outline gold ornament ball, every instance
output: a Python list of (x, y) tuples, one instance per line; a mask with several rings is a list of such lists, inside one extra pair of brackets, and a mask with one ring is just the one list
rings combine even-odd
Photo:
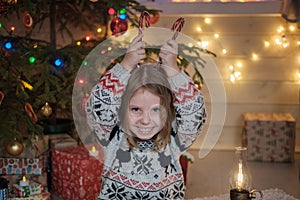
[(52, 108), (48, 103), (44, 103), (46, 104), (41, 108), (41, 112), (43, 116), (48, 117), (52, 114)]
[(16, 140), (14, 142), (9, 144), (6, 146), (6, 150), (9, 154), (13, 156), (17, 156), (20, 155), (23, 151), (24, 147), (22, 143)]
[(6, 2), (11, 5), (16, 4), (17, 4), (17, 0), (7, 0)]

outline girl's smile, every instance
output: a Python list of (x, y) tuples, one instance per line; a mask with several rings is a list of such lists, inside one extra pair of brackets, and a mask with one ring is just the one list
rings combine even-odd
[(134, 133), (139, 139), (146, 140), (150, 139), (160, 131), (165, 123), (162, 119), (166, 118), (161, 116), (164, 113), (160, 104), (160, 98), (156, 95), (155, 95), (148, 91), (143, 89), (138, 89), (132, 97), (129, 103), (129, 127), (130, 131)]

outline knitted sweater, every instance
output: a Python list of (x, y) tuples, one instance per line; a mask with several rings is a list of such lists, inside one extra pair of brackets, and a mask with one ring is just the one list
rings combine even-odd
[(182, 171), (179, 161), (180, 156), (196, 139), (201, 129), (206, 117), (204, 102), (202, 95), (193, 82), (183, 71), (168, 79), (175, 97), (174, 103), (176, 110), (176, 118), (172, 124), (173, 131), (169, 142), (161, 151), (153, 151), (153, 141), (146, 141), (139, 144), (139, 148), (129, 148), (125, 132), (118, 126), (119, 122), (118, 111), (125, 88), (130, 75), (120, 64), (117, 64), (106, 73), (94, 87), (87, 103), (86, 107), (88, 122), (92, 130), (97, 136), (105, 154), (104, 168), (101, 179), (101, 190), (98, 199), (122, 199), (126, 200), (141, 199), (145, 200), (172, 199), (183, 199), (185, 190)]

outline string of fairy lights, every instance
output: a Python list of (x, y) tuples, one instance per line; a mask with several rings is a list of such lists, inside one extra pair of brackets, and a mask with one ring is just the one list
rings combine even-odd
[[(279, 26), (277, 29), (274, 29), (274, 35), (262, 41), (264, 49), (271, 49), (275, 47), (282, 49), (282, 50), (295, 47), (298, 48), (300, 47), (300, 38), (298, 33), (297, 35), (297, 29), (296, 24), (287, 24)], [(221, 44), (220, 38), (222, 38), (222, 33), (211, 33), (214, 35), (209, 37), (213, 39), (205, 40), (202, 40), (198, 42), (199, 47), (202, 47), (203, 49), (212, 48), (211, 45), (214, 42), (211, 40), (218, 41), (221, 50), (219, 55), (226, 56), (230, 56), (230, 49), (228, 49)], [(236, 61), (235, 63), (231, 63), (226, 66), (229, 71), (229, 75), (228, 80), (233, 83), (235, 83), (240, 80), (242, 80), (242, 74), (241, 69), (243, 66), (243, 61)], [(249, 59), (253, 61), (257, 61), (261, 59), (259, 50), (256, 52), (253, 51), (250, 56), (249, 54)], [(213, 18), (203, 18), (205, 25), (213, 25)], [(196, 26), (194, 30), (200, 34), (204, 34), (204, 27)], [(296, 74), (300, 81), (300, 68)], [(214, 53), (217, 49), (213, 49)]]
[[(288, 25), (278, 27), (276, 31), (274, 29), (274, 37), (262, 41), (265, 48), (272, 48), (274, 45), (283, 49), (287, 49), (291, 46), (291, 42), (290, 38), (292, 34), (297, 32), (296, 24), (286, 24)], [(243, 67), (243, 63), (239, 61), (234, 64), (228, 64), (228, 70), (230, 71), (230, 75), (228, 79), (233, 83), (242, 79), (241, 67)], [(210, 41), (206, 40), (198, 40), (198, 46), (204, 49), (210, 48)], [(58, 57), (53, 59), (53, 65), (57, 67), (62, 66), (64, 62), (63, 58)], [(126, 20), (127, 15), (126, 14), (126, 8), (120, 10), (117, 14), (119, 19)], [(250, 60), (256, 61), (260, 59), (259, 52), (253, 52), (250, 56)], [(230, 55), (230, 50), (221, 45), (221, 52), (222, 56)], [(13, 48), (13, 43), (8, 40), (3, 45), (5, 49), (10, 50)], [(204, 22), (206, 25), (210, 25), (214, 22), (212, 18), (204, 18)], [(222, 33), (213, 33), (214, 40), (218, 40), (222, 37)], [(108, 9), (108, 14), (112, 16), (116, 15), (116, 11), (112, 8)], [(17, 27), (11, 26), (7, 31), (11, 36)], [(28, 61), (33, 64), (36, 60), (35, 56), (30, 56)], [(196, 32), (202, 33), (203, 31), (201, 26), (196, 26)], [(86, 35), (85, 39), (87, 42), (92, 39), (92, 35)], [(294, 45), (300, 48), (300, 37)], [(98, 33), (102, 33), (102, 28), (98, 27), (96, 31)], [(79, 39), (75, 44), (79, 46), (83, 43)], [(5, 28), (1, 22), (0, 24), (0, 29)], [(38, 48), (38, 44), (34, 44), (34, 48)], [(297, 75), (300, 79), (300, 69)]]

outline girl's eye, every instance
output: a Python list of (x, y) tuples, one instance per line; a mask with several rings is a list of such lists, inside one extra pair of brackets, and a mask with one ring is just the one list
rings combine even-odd
[(152, 112), (158, 113), (159, 111), (160, 113), (160, 108), (158, 107), (154, 107), (156, 108), (152, 108)]
[(131, 112), (135, 114), (139, 114), (141, 111), (141, 109), (137, 107), (132, 107), (130, 110)]

